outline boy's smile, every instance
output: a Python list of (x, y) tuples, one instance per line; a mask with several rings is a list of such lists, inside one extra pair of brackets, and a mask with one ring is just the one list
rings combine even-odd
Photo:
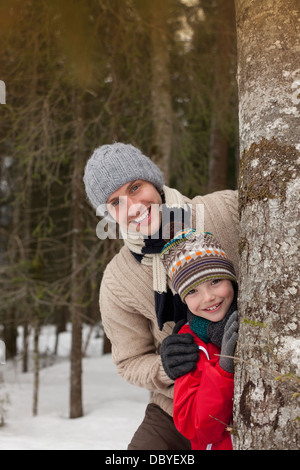
[(234, 298), (234, 289), (231, 281), (227, 279), (215, 279), (200, 284), (188, 293), (185, 298), (185, 301), (189, 309), (193, 314), (214, 322), (222, 320), (228, 311)]

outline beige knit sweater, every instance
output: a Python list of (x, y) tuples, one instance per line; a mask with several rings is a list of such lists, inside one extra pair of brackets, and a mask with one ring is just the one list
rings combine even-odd
[[(173, 388), (174, 383), (166, 374), (162, 366), (160, 355), (160, 347), (163, 339), (172, 332), (174, 322), (165, 323), (163, 330), (159, 330), (156, 319), (154, 300), (152, 267), (140, 264), (132, 255), (125, 245), (108, 265), (103, 276), (100, 292), (100, 310), (105, 331), (112, 344), (112, 358), (117, 367), (118, 373), (128, 382), (147, 389), (152, 392), (151, 401), (159, 406), (171, 416), (173, 412)], [(238, 275), (238, 210), (237, 191), (224, 190), (203, 196), (196, 196), (192, 201), (186, 198), (186, 202), (192, 204), (204, 204), (204, 229), (214, 235), (227, 252), (233, 262)]]

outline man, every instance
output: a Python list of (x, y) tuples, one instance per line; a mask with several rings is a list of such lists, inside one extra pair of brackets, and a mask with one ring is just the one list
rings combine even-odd
[[(84, 179), (87, 195), (94, 208), (101, 214), (118, 223), (125, 244), (108, 265), (103, 276), (100, 292), (100, 310), (105, 331), (112, 344), (112, 357), (120, 375), (130, 383), (146, 388), (151, 392), (151, 399), (146, 411), (145, 418), (133, 437), (128, 450), (190, 450), (190, 442), (177, 431), (172, 418), (174, 378), (187, 373), (194, 368), (198, 359), (198, 349), (190, 334), (182, 335), (172, 334), (174, 323), (186, 317), (186, 306), (168, 284), (166, 273), (160, 258), (160, 251), (176, 230), (189, 226), (213, 233), (220, 242), (234, 263), (236, 273), (238, 269), (238, 221), (237, 192), (226, 190), (190, 200), (174, 189), (165, 186), (163, 176), (157, 166), (137, 148), (129, 144), (115, 143), (111, 145), (104, 145), (96, 149), (86, 165)], [(173, 337), (173, 342), (163, 342), (166, 337)], [(164, 367), (161, 358), (162, 348), (164, 355)], [(165, 370), (172, 371), (172, 380)], [(175, 356), (171, 355), (175, 343)]]

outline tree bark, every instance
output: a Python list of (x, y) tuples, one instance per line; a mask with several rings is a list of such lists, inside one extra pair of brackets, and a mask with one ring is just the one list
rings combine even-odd
[(299, 341), (298, 337), (300, 304), (299, 287), (299, 241), (300, 195), (299, 88), (300, 84), (299, 69), (300, 35), (299, 12), (294, 0), (263, 1), (257, 0), (236, 0), (238, 59), (240, 154), (239, 208), (240, 212), (240, 280), (239, 309), (240, 321), (238, 346), (236, 354), (234, 412), (235, 448), (240, 450), (299, 449), (298, 403), (296, 398), (299, 391)]

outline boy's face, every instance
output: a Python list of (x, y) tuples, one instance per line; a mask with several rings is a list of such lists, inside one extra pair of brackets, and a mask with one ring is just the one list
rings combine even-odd
[(136, 232), (146, 236), (150, 236), (157, 232), (160, 226), (162, 215), (159, 209), (162, 203), (162, 199), (160, 194), (152, 183), (142, 180), (138, 180), (125, 184), (110, 195), (106, 203), (108, 211), (120, 226), (130, 232)]
[(194, 315), (199, 316), (213, 322), (217, 322), (222, 320), (228, 311), (234, 298), (234, 290), (231, 281), (226, 279), (221, 279), (219, 280), (213, 280), (202, 283), (197, 286), (186, 295), (185, 301), (189, 309)]

